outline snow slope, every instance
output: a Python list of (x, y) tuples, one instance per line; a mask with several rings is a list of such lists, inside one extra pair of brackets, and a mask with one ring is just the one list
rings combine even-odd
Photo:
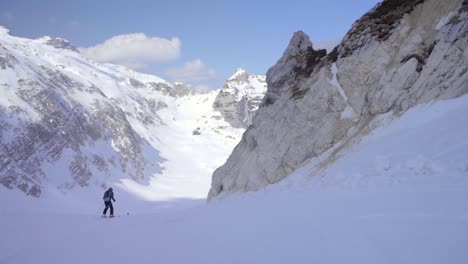
[[(152, 176), (148, 186), (140, 184), (129, 178), (122, 180), (121, 188), (144, 197), (150, 200), (167, 200), (179, 198), (205, 198), (211, 182), (210, 174), (223, 163), (241, 136), (243, 129), (236, 129), (231, 127), (223, 119), (215, 118), (220, 116), (212, 109), (212, 103), (217, 95), (217, 91), (206, 94), (193, 95), (178, 99), (174, 105), (168, 107), (167, 112), (173, 114), (172, 119), (167, 120), (167, 126), (159, 128), (158, 147), (164, 159), (163, 166), (163, 173)], [(194, 135), (194, 131), (198, 131), (199, 135)]]
[(203, 93), (195, 92), (193, 87), (180, 83), (170, 83), (156, 76), (142, 74), (118, 65), (97, 63), (84, 57), (66, 40), (47, 37), (36, 39), (21, 38), (9, 35), (7, 29), (0, 27), (0, 146), (0, 183), (10, 189), (18, 188), (26, 194), (38, 197), (54, 196), (58, 193), (82, 193), (81, 187), (89, 187), (96, 193), (100, 193), (108, 186), (115, 186), (137, 197), (143, 197), (148, 200), (161, 200), (185, 197), (194, 198), (205, 197), (210, 184), (210, 177), (213, 170), (223, 163), (242, 134), (243, 130), (232, 128), (212, 106), (218, 91)]
[[(397, 118), (390, 115), (380, 115), (372, 124), (379, 127), (344, 152), (343, 156), (330, 166), (317, 167), (322, 161), (320, 157), (314, 159), (281, 182), (250, 193), (238, 193), (205, 205), (204, 200), (161, 202), (148, 202), (141, 211), (133, 211), (133, 206), (124, 208), (122, 192), (117, 190), (115, 207), (120, 217), (113, 219), (98, 219), (96, 212), (78, 210), (69, 203), (70, 208), (64, 209), (13, 191), (1, 190), (0, 214), (2, 237), (0, 241), (0, 263), (155, 263), (359, 263), (363, 264), (426, 263), (440, 263), (463, 264), (468, 262), (468, 143), (468, 130), (468, 95), (459, 98), (416, 106)], [(99, 210), (95, 204), (89, 204), (88, 208)], [(143, 199), (133, 205), (142, 205)], [(102, 197), (93, 197), (96, 202)]]

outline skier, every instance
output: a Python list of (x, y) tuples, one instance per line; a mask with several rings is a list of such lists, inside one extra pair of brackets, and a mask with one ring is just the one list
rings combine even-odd
[(104, 195), (103, 199), (105, 204), (105, 208), (103, 212), (103, 217), (106, 217), (106, 213), (108, 209), (109, 207), (110, 209), (110, 217), (114, 217), (113, 210), (113, 208), (112, 201), (116, 201), (114, 198), (113, 190), (114, 189), (110, 188), (104, 193)]

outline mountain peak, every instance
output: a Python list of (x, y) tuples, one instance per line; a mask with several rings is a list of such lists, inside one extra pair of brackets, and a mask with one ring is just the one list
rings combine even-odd
[(213, 106), (215, 110), (220, 112), (223, 118), (234, 127), (245, 128), (249, 126), (263, 98), (267, 88), (265, 76), (249, 74), (247, 71), (241, 68), (237, 68), (234, 74), (228, 79), (220, 90), (216, 98)]
[(241, 79), (245, 79), (247, 78), (249, 74), (242, 68), (237, 68), (233, 75), (230, 75), (232, 76), (228, 78), (228, 80), (232, 80), (239, 79), (239, 77), (244, 76), (246, 77)]
[(268, 91), (267, 97), (268, 101), (274, 102), (274, 98), (281, 93), (281, 88), (288, 86), (284, 84), (293, 81), (294, 72), (303, 62), (307, 61), (306, 58), (309, 50), (313, 50), (313, 45), (309, 38), (309, 36), (302, 31), (296, 31), (293, 35), (286, 49), (281, 57), (276, 64), (269, 69), (267, 73)]
[(285, 51), (282, 57), (283, 60), (283, 58), (287, 59), (287, 58), (295, 55), (304, 53), (309, 47), (313, 47), (313, 45), (309, 38), (309, 36), (302, 31), (298, 31), (293, 34), (293, 36), (290, 41), (288, 46)]
[(236, 69), (235, 74), (238, 73), (244, 73), (247, 71), (244, 69), (239, 67), (239, 68)]

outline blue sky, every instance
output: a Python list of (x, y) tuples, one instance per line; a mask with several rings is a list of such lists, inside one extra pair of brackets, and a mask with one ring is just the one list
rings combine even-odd
[[(11, 34), (23, 37), (34, 38), (46, 35), (65, 38), (78, 47), (94, 47), (81, 52), (99, 61), (109, 61), (133, 67), (139, 71), (157, 75), (169, 80), (179, 80), (198, 85), (205, 85), (215, 88), (220, 87), (225, 79), (234, 72), (236, 68), (241, 67), (252, 73), (263, 74), (278, 60), (294, 32), (300, 29), (308, 34), (313, 42), (327, 41), (341, 38), (349, 29), (352, 23), (376, 4), (378, 0), (354, 1), (333, 0), (315, 1), (256, 1), (252, 0), (222, 1), (185, 1), (181, 0), (161, 1), (126, 1), (118, 0), (108, 1), (20, 0), (13, 1), (0, 1), (0, 24), (10, 29)], [(110, 39), (106, 44), (95, 47)]]

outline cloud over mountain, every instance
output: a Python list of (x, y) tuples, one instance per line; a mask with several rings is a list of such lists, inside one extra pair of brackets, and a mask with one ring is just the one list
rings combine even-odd
[(128, 34), (118, 35), (106, 40), (103, 42), (94, 46), (79, 48), (80, 52), (85, 56), (99, 62), (109, 62), (126, 66), (134, 69), (144, 67), (147, 62), (159, 62), (175, 60), (180, 57), (181, 43), (179, 38), (175, 37), (168, 39), (157, 37), (149, 37), (143, 33), (132, 33)]

